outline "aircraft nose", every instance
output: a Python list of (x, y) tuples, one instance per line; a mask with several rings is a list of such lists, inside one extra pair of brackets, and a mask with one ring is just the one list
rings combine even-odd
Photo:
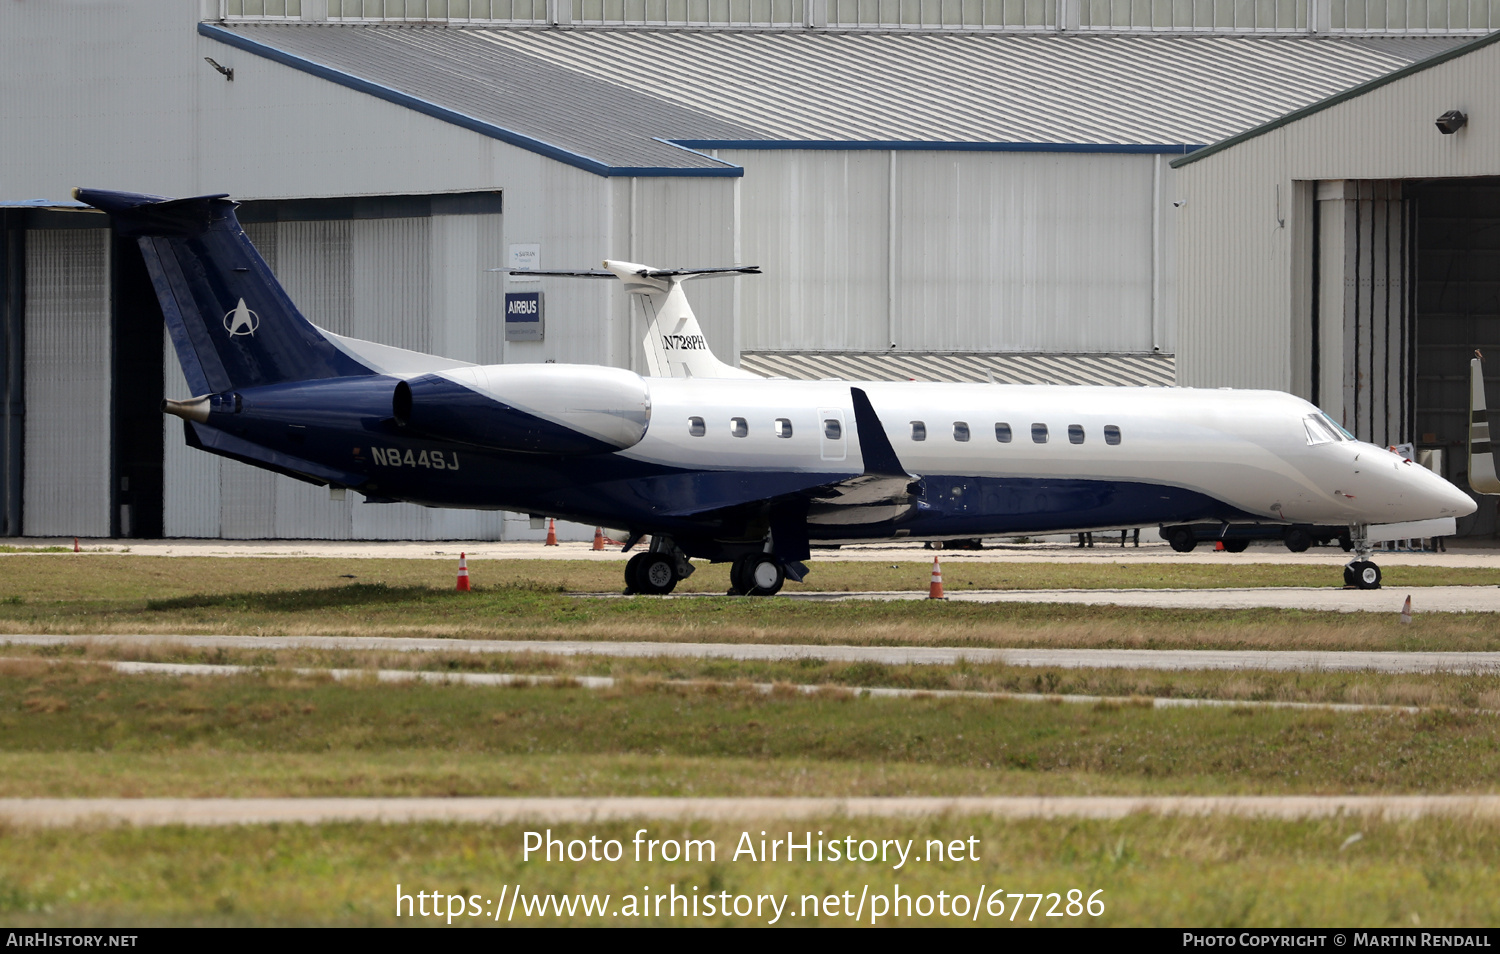
[(1478, 505), (1474, 499), (1453, 484), (1448, 483), (1445, 490), (1451, 505), (1456, 508), (1452, 514), (1456, 517), (1467, 516), (1477, 511)]
[(1477, 503), (1465, 492), (1450, 482), (1424, 468), (1419, 472), (1423, 479), (1422, 495), (1425, 503), (1429, 504), (1438, 516), (1462, 517), (1474, 513), (1478, 508)]

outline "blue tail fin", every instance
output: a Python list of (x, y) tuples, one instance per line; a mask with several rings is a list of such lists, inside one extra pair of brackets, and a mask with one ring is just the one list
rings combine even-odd
[(373, 373), (329, 342), (296, 308), (245, 234), (234, 213), (235, 204), (221, 194), (179, 199), (77, 188), (75, 198), (111, 214), (116, 232), (138, 241), (188, 384), (196, 395), (284, 382)]

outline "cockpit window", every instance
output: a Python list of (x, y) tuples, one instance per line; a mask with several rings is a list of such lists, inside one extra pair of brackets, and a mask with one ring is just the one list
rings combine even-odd
[(1309, 414), (1304, 419), (1304, 426), (1307, 436), (1307, 441), (1309, 445), (1338, 442), (1342, 439), (1340, 432), (1326, 416), (1321, 414)]
[(1333, 428), (1336, 434), (1342, 435), (1341, 439), (1351, 441), (1357, 440), (1354, 434), (1349, 431), (1325, 414), (1319, 416), (1321, 416), (1325, 423)]

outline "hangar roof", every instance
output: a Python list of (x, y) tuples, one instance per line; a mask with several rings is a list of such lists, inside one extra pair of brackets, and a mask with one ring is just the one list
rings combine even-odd
[(1187, 153), (1441, 52), (1459, 41), (1434, 37), (1372, 38), (1182, 35), (1063, 35), (568, 29), (490, 29), (419, 24), (203, 24), (198, 29), (205, 36), (603, 175), (739, 175), (740, 169), (695, 150), (722, 148), (883, 148)]
[(1500, 41), (1500, 30), (1479, 38), (1453, 46), (1396, 71), (1376, 77), (1361, 84), (1243, 131), (1209, 146), (1191, 155), (1173, 160), (1172, 166), (1179, 167), (1214, 154), (1284, 126), (1418, 73)]
[(762, 375), (811, 380), (833, 378), (844, 380), (969, 382), (973, 383), (1138, 386), (1174, 386), (1176, 361), (1172, 355), (1135, 353), (1060, 354), (1056, 353), (848, 352), (747, 351), (740, 354), (740, 367)]

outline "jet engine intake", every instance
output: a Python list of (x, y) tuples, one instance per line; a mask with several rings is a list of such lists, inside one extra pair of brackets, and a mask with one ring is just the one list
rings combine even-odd
[(575, 455), (612, 452), (633, 446), (644, 437), (649, 421), (651, 402), (645, 381), (638, 375), (621, 369), (562, 365), (500, 365), (453, 369), (400, 381), (393, 394), (392, 415), (398, 425), (425, 436), (506, 451), (554, 455)]

